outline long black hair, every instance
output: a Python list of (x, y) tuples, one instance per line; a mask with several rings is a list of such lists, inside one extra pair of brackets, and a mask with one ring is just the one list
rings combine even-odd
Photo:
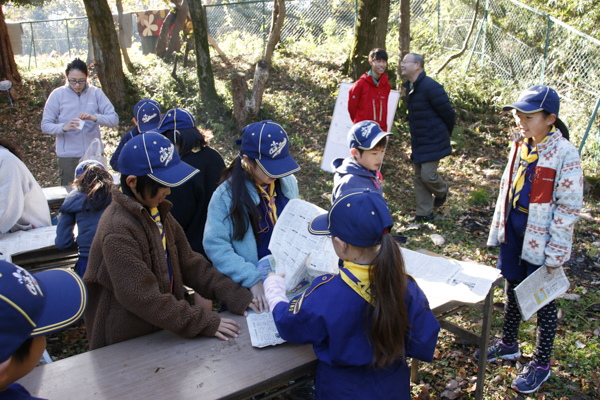
[[(563, 137), (569, 141), (570, 141), (570, 136), (569, 131), (565, 123), (560, 119), (559, 119), (557, 115), (554, 125), (556, 129), (560, 130), (561, 133)], [(548, 111), (544, 110), (542, 110), (542, 112), (545, 118), (549, 117), (551, 115)]]
[(194, 149), (201, 149), (206, 146), (207, 146), (209, 141), (213, 136), (211, 132), (206, 130), (202, 130), (196, 127), (179, 129), (176, 131), (172, 130), (168, 130), (163, 133), (168, 139), (177, 146), (180, 157), (182, 157)]
[(231, 217), (234, 229), (233, 240), (242, 240), (249, 227), (251, 227), (256, 238), (258, 238), (259, 224), (260, 216), (256, 206), (247, 188), (247, 182), (251, 182), (254, 187), (254, 179), (248, 171), (249, 166), (244, 164), (251, 164), (252, 167), (257, 164), (255, 160), (247, 157), (247, 163), (243, 159), (243, 154), (240, 152), (230, 165), (221, 173), (221, 183), (230, 185), (231, 197), (232, 201), (228, 216), (226, 217)]

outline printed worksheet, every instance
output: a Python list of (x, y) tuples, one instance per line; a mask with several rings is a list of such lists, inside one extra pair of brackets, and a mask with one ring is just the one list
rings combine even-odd
[(252, 346), (260, 348), (277, 345), (286, 342), (280, 336), (275, 324), (272, 313), (271, 312), (258, 314), (252, 310), (248, 310), (248, 315), (246, 319), (250, 333)]
[(546, 267), (541, 267), (520, 283), (515, 289), (516, 298), (524, 320), (528, 320), (540, 309), (568, 290), (570, 286), (570, 282), (566, 276), (562, 267), (554, 269), (552, 274), (549, 274)]

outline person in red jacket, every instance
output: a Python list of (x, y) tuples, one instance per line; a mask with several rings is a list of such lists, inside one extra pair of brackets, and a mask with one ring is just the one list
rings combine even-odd
[(350, 90), (349, 95), (348, 110), (354, 124), (366, 120), (372, 120), (378, 123), (383, 131), (388, 132), (387, 121), (387, 107), (391, 86), (388, 80), (388, 76), (384, 72), (387, 66), (388, 55), (384, 49), (376, 48), (369, 53), (369, 63), (371, 66), (371, 70), (361, 76), (354, 84)]

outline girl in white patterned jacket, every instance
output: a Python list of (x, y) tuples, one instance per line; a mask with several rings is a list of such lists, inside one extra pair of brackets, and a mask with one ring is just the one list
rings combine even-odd
[[(504, 107), (503, 111), (512, 110), (520, 132), (516, 136), (502, 180), (488, 241), (489, 246), (501, 246), (497, 266), (506, 280), (506, 300), (502, 336), (487, 348), (489, 362), (498, 359), (515, 359), (521, 356), (517, 339), (521, 316), (513, 289), (528, 276), (540, 267), (545, 267), (550, 274), (570, 258), (574, 226), (579, 216), (583, 198), (583, 178), (578, 151), (568, 140), (568, 130), (558, 118), (560, 101), (556, 91), (544, 85), (536, 85), (524, 91), (516, 102)], [(533, 359), (512, 382), (512, 389), (522, 393), (534, 393), (550, 376), (550, 359), (557, 326), (557, 306), (553, 301), (537, 311), (537, 342)]]

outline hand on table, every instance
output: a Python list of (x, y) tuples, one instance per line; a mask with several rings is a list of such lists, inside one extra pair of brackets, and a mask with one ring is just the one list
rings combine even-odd
[(264, 311), (268, 312), (269, 308), (267, 300), (265, 295), (262, 280), (253, 285), (250, 289), (251, 293), (253, 294), (254, 298), (258, 302), (256, 303), (258, 310), (259, 308), (259, 313)]
[(222, 340), (227, 341), (230, 339), (225, 336), (226, 335), (237, 338), (240, 333), (239, 326), (240, 325), (233, 320), (228, 318), (221, 318), (220, 324), (217, 331), (214, 336)]

